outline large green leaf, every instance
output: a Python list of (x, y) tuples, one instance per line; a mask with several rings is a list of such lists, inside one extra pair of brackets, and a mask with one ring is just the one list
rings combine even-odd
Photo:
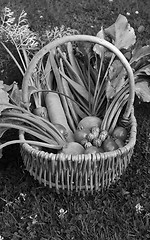
[(134, 30), (130, 25), (126, 17), (120, 14), (119, 15), (115, 23), (115, 38), (114, 45), (119, 49), (127, 49), (136, 43), (136, 38)]
[(10, 95), (11, 100), (16, 104), (16, 105), (21, 106), (22, 100), (22, 90), (20, 89), (19, 88), (17, 83), (15, 82), (14, 82)]
[[(97, 53), (96, 54), (100, 55), (101, 58), (106, 50), (106, 48), (98, 44), (95, 44), (93, 48), (93, 51)], [(101, 29), (97, 34), (96, 36), (100, 38), (101, 39), (105, 39), (105, 35), (103, 27), (101, 27)]]
[(147, 46), (139, 47), (134, 49), (132, 55), (132, 57), (130, 61), (130, 64), (134, 64), (132, 63), (137, 62), (141, 59), (142, 59), (147, 56), (150, 55), (150, 47), (148, 44)]
[(142, 82), (137, 82), (135, 86), (135, 90), (136, 94), (138, 97), (140, 99), (145, 102), (150, 102), (150, 90), (149, 83), (146, 81), (140, 81)]
[(147, 65), (137, 70), (134, 74), (135, 78), (137, 76), (141, 77), (139, 76), (145, 76), (143, 77), (148, 76), (150, 76), (150, 64), (147, 64)]
[(107, 99), (109, 99), (113, 98), (116, 93), (124, 86), (126, 74), (126, 70), (124, 68), (122, 64), (119, 60), (115, 60), (111, 66), (110, 67), (109, 72), (108, 79), (106, 87), (106, 93)]
[(109, 37), (112, 39), (114, 45), (119, 49), (127, 49), (133, 45), (135, 44), (136, 40), (136, 36), (134, 30), (130, 25), (128, 22), (127, 18), (123, 15), (119, 14), (118, 18), (117, 18), (116, 22), (107, 28), (104, 29), (104, 33)]
[(2, 89), (0, 89), (0, 114), (1, 116), (1, 112), (5, 109), (8, 108), (9, 100), (8, 93), (6, 92)]

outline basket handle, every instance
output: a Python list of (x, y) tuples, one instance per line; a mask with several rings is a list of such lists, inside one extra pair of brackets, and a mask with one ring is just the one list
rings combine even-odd
[(76, 41), (80, 41), (93, 42), (93, 43), (101, 45), (107, 48), (111, 51), (119, 58), (126, 70), (128, 75), (129, 81), (129, 96), (127, 105), (125, 110), (124, 117), (125, 119), (128, 118), (132, 110), (134, 99), (135, 93), (134, 88), (135, 90), (134, 83), (134, 77), (132, 69), (129, 63), (125, 57), (120, 51), (119, 49), (109, 42), (103, 39), (98, 38), (98, 37), (87, 35), (73, 35), (69, 36), (66, 36), (55, 40), (49, 43), (36, 53), (35, 55), (32, 59), (25, 73), (22, 84), (22, 98), (23, 102), (27, 108), (29, 107), (28, 90), (28, 83), (31, 75), (39, 60), (48, 52), (54, 48), (68, 42)]

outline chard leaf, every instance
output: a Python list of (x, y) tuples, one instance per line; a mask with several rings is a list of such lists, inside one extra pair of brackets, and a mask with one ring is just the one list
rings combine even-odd
[(4, 84), (4, 88), (3, 89), (7, 92), (11, 91), (12, 87), (13, 87), (13, 83), (10, 85)]
[(126, 17), (120, 14), (119, 15), (115, 23), (115, 38), (114, 45), (119, 49), (127, 49), (136, 43), (136, 38), (134, 30), (130, 25)]
[(150, 76), (150, 64), (147, 65), (141, 68), (134, 73), (134, 76), (142, 76), (147, 77), (145, 76)]
[(122, 63), (121, 64), (120, 60), (116, 59), (118, 60), (114, 60), (114, 61), (110, 67), (109, 70), (109, 77), (111, 81), (115, 79), (122, 71), (124, 69)]
[(10, 97), (13, 102), (14, 103), (19, 106), (21, 106), (22, 100), (22, 90), (20, 90), (17, 83), (15, 82), (14, 82), (11, 93), (10, 92)]
[(105, 29), (104, 30), (105, 34), (111, 38), (111, 39), (115, 40), (115, 23), (112, 24), (112, 25)]
[(0, 89), (4, 89), (4, 86), (3, 81), (0, 81)]
[(4, 82), (2, 81), (0, 81), (0, 89), (2, 89), (7, 92), (11, 90), (13, 86), (13, 82), (11, 85), (4, 84)]
[(0, 89), (0, 114), (1, 116), (1, 112), (5, 109), (10, 107), (7, 105), (9, 104), (9, 100), (8, 93), (1, 88)]
[(132, 57), (130, 61), (130, 64), (134, 64), (132, 63), (137, 62), (141, 59), (143, 59), (143, 57), (145, 57), (149, 55), (150, 55), (150, 46), (148, 45), (146, 46), (144, 46), (139, 48), (139, 47), (134, 49), (132, 55)]
[(150, 76), (150, 67), (147, 67), (146, 65), (145, 69), (141, 69), (141, 73), (144, 73), (148, 76)]
[(111, 84), (110, 80), (107, 81), (106, 90), (106, 95), (107, 99), (111, 99), (114, 95), (115, 94), (115, 90)]
[(108, 35), (112, 39), (115, 46), (119, 49), (127, 49), (136, 43), (136, 38), (134, 30), (130, 25), (126, 17), (120, 14), (119, 15), (116, 21), (116, 22), (109, 27), (105, 29), (104, 30), (107, 36)]
[(150, 102), (150, 90), (149, 83), (146, 81), (142, 81), (141, 79), (141, 82), (137, 82), (135, 86), (135, 90), (136, 94), (138, 97), (140, 99), (145, 102)]
[[(106, 50), (106, 48), (98, 44), (95, 44), (93, 48), (93, 51), (101, 57), (102, 55), (103, 57), (103, 55)], [(102, 26), (101, 29), (97, 34), (98, 35), (95, 35), (101, 39), (105, 39), (105, 34)]]
[(0, 89), (2, 89), (6, 92), (8, 92), (13, 91), (14, 85), (17, 85), (17, 82), (14, 81), (12, 84), (8, 85), (6, 84), (2, 81), (0, 81)]
[(144, 67), (146, 68), (141, 71), (146, 74), (148, 76), (150, 76), (150, 64), (148, 68), (148, 66)]
[(115, 60), (112, 65), (111, 65), (109, 70), (108, 81), (106, 87), (106, 93), (107, 99), (109, 99), (113, 98), (116, 93), (124, 86), (126, 74), (126, 70), (124, 68), (122, 64), (119, 60)]

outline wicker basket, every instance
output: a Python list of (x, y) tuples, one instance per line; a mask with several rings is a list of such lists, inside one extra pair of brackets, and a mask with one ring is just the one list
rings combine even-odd
[[(76, 35), (72, 36), (67, 36), (56, 40), (43, 47), (33, 58), (27, 70), (23, 80), (22, 90), (23, 90), (23, 103), (29, 106), (27, 94), (28, 90), (28, 82), (30, 77), (30, 73), (35, 67), (40, 58), (41, 58), (50, 50), (69, 41), (84, 41), (102, 45), (117, 55), (126, 69), (128, 74), (129, 82), (129, 97), (123, 117), (128, 123), (129, 132), (128, 143), (123, 147), (111, 152), (100, 153), (94, 154), (70, 155), (49, 153), (47, 152), (37, 150), (27, 143), (21, 144), (21, 154), (27, 171), (37, 180), (50, 188), (54, 188), (57, 192), (66, 191), (69, 195), (73, 191), (84, 194), (89, 192), (93, 194), (94, 191), (99, 191), (110, 186), (110, 184), (119, 178), (125, 170), (129, 163), (131, 158), (136, 140), (136, 120), (134, 116), (133, 102), (134, 100), (134, 80), (132, 70), (128, 62), (120, 51), (110, 43), (97, 37), (82, 35)], [(24, 139), (24, 134), (20, 132), (20, 139)]]

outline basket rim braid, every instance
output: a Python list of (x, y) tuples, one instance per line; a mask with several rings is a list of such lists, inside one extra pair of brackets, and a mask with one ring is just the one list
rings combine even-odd
[[(123, 118), (130, 129), (128, 140), (125, 146), (121, 147), (114, 151), (94, 154), (81, 154), (75, 155), (60, 153), (56, 154), (38, 150), (26, 143), (21, 144), (21, 154), (27, 171), (37, 180), (50, 188), (55, 189), (57, 193), (65, 190), (69, 194), (73, 191), (84, 194), (88, 192), (93, 193), (95, 191), (100, 191), (110, 186), (110, 184), (120, 177), (125, 170), (129, 163), (133, 152), (136, 141), (137, 126), (136, 119), (134, 115), (134, 109), (133, 105), (134, 99), (134, 76), (129, 63), (122, 53), (114, 45), (107, 41), (94, 36), (86, 35), (70, 35), (72, 36), (67, 36), (57, 39), (43, 47), (32, 59), (24, 75), (22, 86), (22, 98), (26, 108), (29, 108), (28, 87), (30, 76), (39, 60), (47, 53), (54, 48), (68, 42), (74, 42), (78, 41), (91, 42), (105, 47), (114, 53), (119, 58), (126, 70), (128, 75), (129, 91), (128, 89), (129, 94), (122, 119)], [(25, 140), (24, 132), (20, 131), (19, 136), (21, 140)]]

